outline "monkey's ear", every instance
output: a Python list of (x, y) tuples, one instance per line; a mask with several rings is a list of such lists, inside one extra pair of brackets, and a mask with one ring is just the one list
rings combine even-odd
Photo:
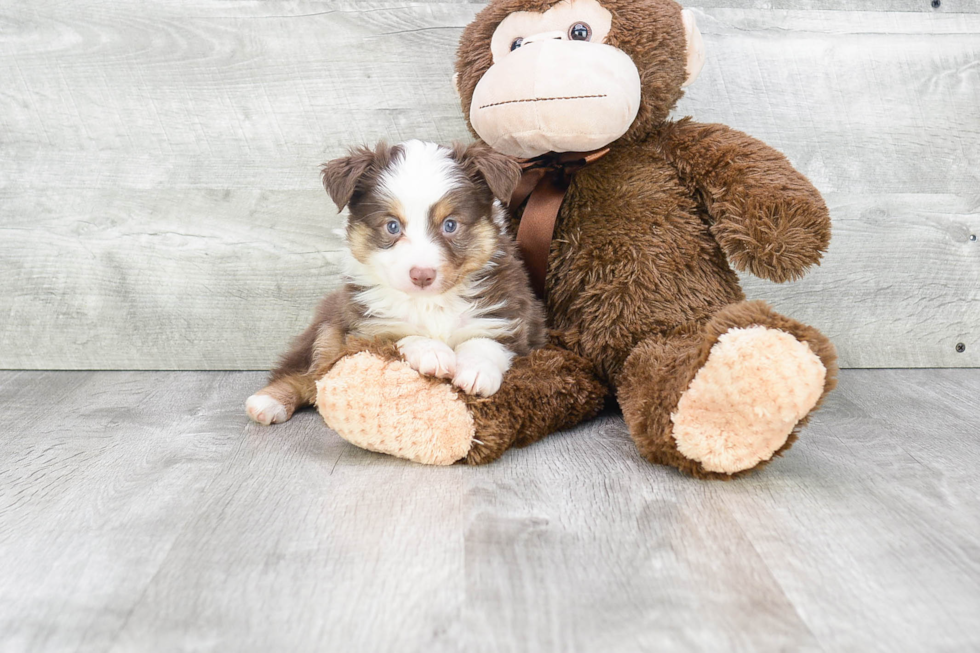
[(687, 47), (686, 72), (687, 77), (681, 87), (687, 87), (695, 81), (704, 66), (706, 56), (703, 39), (699, 30), (693, 13), (688, 9), (684, 9), (681, 13)]
[(347, 156), (335, 159), (321, 166), (321, 176), (324, 187), (341, 212), (348, 204), (358, 188), (358, 184), (370, 171), (382, 168), (386, 163), (380, 160), (386, 158), (389, 149), (386, 144), (382, 142), (373, 151), (366, 147), (352, 148)]
[(475, 175), (483, 180), (495, 197), (505, 204), (509, 203), (512, 195), (520, 180), (522, 171), (517, 159), (494, 150), (484, 143), (477, 142), (467, 146), (457, 143), (454, 148), (454, 157), (467, 171), (471, 176)]

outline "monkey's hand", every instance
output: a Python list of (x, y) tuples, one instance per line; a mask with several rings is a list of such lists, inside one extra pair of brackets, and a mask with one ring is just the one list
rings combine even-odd
[(781, 282), (798, 279), (811, 265), (818, 264), (830, 241), (830, 214), (819, 193), (803, 175), (793, 168), (784, 155), (752, 137), (722, 125), (696, 123), (685, 119), (664, 127), (657, 140), (658, 148), (677, 170), (683, 183), (689, 187), (712, 222), (711, 231), (734, 267), (772, 281)]

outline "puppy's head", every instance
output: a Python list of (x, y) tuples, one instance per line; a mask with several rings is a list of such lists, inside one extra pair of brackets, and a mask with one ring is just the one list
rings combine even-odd
[(322, 170), (323, 185), (340, 210), (348, 206), (347, 241), (353, 255), (375, 283), (413, 294), (437, 294), (447, 291), (486, 265), (498, 247), (503, 217), (502, 209), (495, 199), (508, 201), (520, 178), (520, 168), (516, 161), (481, 144), (449, 147), (414, 140), (390, 147), (383, 143), (372, 149), (362, 147), (351, 150), (349, 155), (325, 164)]

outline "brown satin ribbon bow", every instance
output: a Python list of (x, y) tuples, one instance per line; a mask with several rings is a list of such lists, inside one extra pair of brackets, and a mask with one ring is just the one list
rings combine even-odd
[(534, 290), (539, 297), (544, 298), (549, 251), (556, 219), (566, 192), (575, 173), (602, 157), (609, 151), (608, 147), (588, 152), (547, 153), (538, 157), (520, 160), (523, 171), (521, 179), (511, 198), (509, 206), (515, 211), (526, 201), (517, 235), (517, 241)]

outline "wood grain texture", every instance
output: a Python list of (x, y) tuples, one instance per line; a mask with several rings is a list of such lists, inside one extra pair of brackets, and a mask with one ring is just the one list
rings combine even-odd
[[(337, 284), (340, 220), (319, 186), (316, 166), (350, 144), (415, 137), (443, 142), (468, 138), (450, 83), (453, 53), (460, 31), (482, 5), (462, 2), (319, 2), (187, 0), (154, 4), (86, 0), (69, 4), (9, 3), (0, 9), (0, 217), (0, 367), (90, 369), (265, 369), (307, 320), (318, 298)], [(781, 149), (826, 194), (835, 222), (832, 249), (821, 268), (801, 282), (781, 287), (746, 278), (747, 292), (825, 330), (839, 347), (843, 366), (980, 366), (980, 238), (980, 154), (980, 19), (977, 2), (946, 0), (939, 9), (910, 0), (817, 4), (808, 0), (719, 0), (696, 12), (710, 54), (704, 73), (682, 101), (676, 114), (729, 124)]]
[(0, 649), (6, 652), (85, 651), (611, 651), (766, 650), (817, 651), (976, 650), (980, 645), (980, 489), (975, 398), (980, 394), (979, 370), (844, 370), (840, 385), (795, 447), (760, 474), (728, 483), (698, 481), (641, 460), (616, 412), (508, 455), (488, 467), (424, 467), (354, 448), (329, 431), (316, 413), (304, 412), (285, 425), (269, 428), (247, 423), (241, 402), (263, 379), (258, 373), (0, 372), (0, 416), (7, 427), (0, 445)]
[(871, 12), (904, 12), (935, 13), (980, 13), (980, 4), (975, 0), (941, 0), (938, 7), (933, 7), (933, 0), (693, 0), (682, 4), (686, 7), (701, 9), (718, 8), (772, 10), (805, 10)]

